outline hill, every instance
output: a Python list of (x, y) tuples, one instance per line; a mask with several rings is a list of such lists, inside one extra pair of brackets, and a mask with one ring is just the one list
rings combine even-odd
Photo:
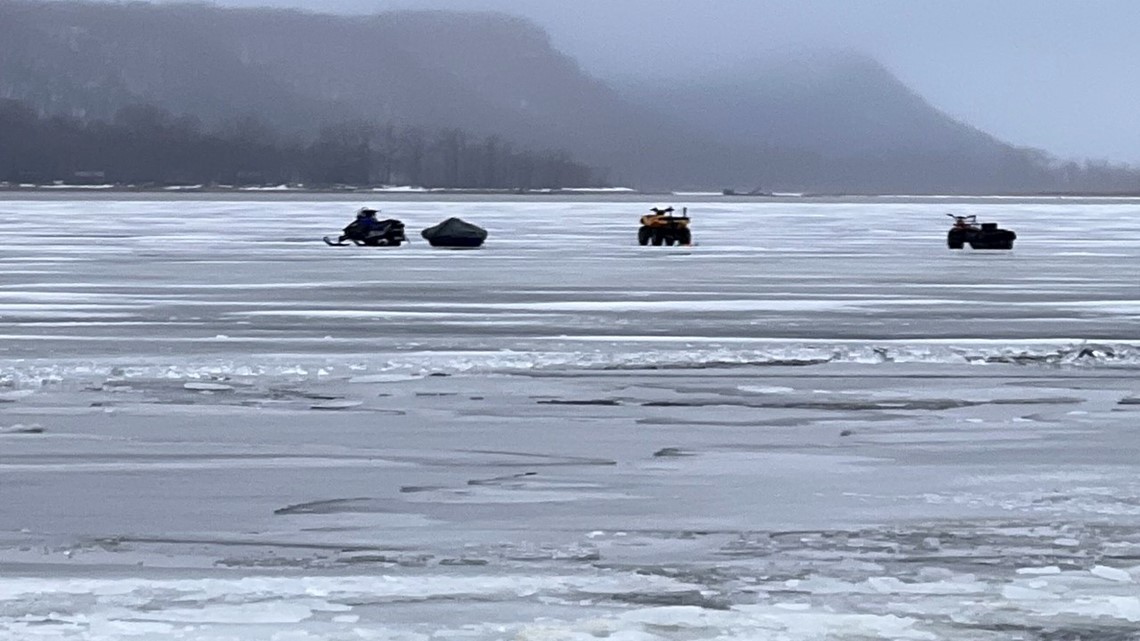
[(0, 3), (0, 97), (26, 102), (42, 113), (108, 119), (125, 106), (143, 103), (199, 118), (209, 127), (240, 127), (250, 115), (285, 135), (314, 136), (321, 126), (351, 120), (402, 127), (452, 128), (525, 149), (557, 149), (608, 173), (611, 182), (650, 188), (757, 187), (780, 190), (843, 191), (1003, 192), (1079, 188), (1083, 167), (1064, 182), (1039, 153), (1014, 148), (939, 113), (871, 60), (835, 52), (808, 60), (782, 60), (743, 67), (732, 74), (661, 87), (644, 83), (614, 88), (583, 72), (575, 61), (553, 48), (544, 30), (524, 20), (495, 13), (396, 12), (350, 17), (267, 9), (225, 9), (203, 4), (106, 4), (9, 0)]
[[(202, 119), (207, 126), (225, 125), (253, 115), (276, 130), (312, 135), (320, 126), (354, 119), (403, 126), (458, 129), (477, 135), (496, 135), (515, 145), (538, 150), (561, 148), (595, 167), (614, 168), (623, 181), (672, 183), (688, 173), (686, 163), (676, 162), (677, 139), (662, 135), (661, 119), (632, 107), (604, 84), (582, 73), (572, 60), (552, 49), (543, 31), (524, 21), (494, 13), (397, 12), (353, 19), (280, 10), (233, 10), (201, 5), (43, 3), (18, 1), (0, 4), (0, 97), (25, 101), (43, 112), (107, 119), (124, 106), (142, 102)], [(703, 142), (679, 140), (694, 149)]]
[(645, 107), (663, 112), (700, 130), (711, 139), (733, 142), (764, 150), (769, 160), (758, 175), (761, 183), (815, 189), (890, 191), (934, 191), (963, 192), (1047, 189), (1056, 179), (1042, 153), (1014, 147), (938, 111), (874, 60), (851, 51), (813, 51), (745, 64), (714, 76), (673, 83), (633, 82), (626, 87), (627, 96)]

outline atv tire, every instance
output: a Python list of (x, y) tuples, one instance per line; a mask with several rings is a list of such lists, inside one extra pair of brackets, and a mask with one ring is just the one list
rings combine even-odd
[(660, 232), (656, 231), (651, 234), (651, 244), (654, 246), (661, 246), (664, 240), (664, 234)]
[(639, 245), (644, 246), (648, 245), (653, 235), (652, 229), (644, 226), (639, 229), (638, 234), (638, 241)]
[(687, 246), (692, 244), (692, 239), (691, 232), (688, 228), (684, 228), (677, 231), (677, 241), (679, 245), (683, 245)]

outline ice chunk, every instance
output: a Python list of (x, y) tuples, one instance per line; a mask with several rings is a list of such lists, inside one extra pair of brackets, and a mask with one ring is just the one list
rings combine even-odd
[(1056, 600), (1060, 598), (1058, 595), (1040, 589), (1036, 589), (1014, 585), (1007, 585), (1002, 588), (1001, 593), (1002, 597), (1011, 601), (1031, 601)]
[(210, 391), (214, 392), (223, 391), (234, 391), (234, 386), (219, 383), (199, 382), (188, 382), (183, 385), (184, 389), (195, 391)]
[(391, 383), (418, 380), (422, 377), (410, 375), (400, 374), (376, 374), (374, 375), (363, 375), (351, 377), (348, 382), (352, 384), (366, 384)]
[(1089, 572), (1093, 575), (1111, 581), (1126, 583), (1134, 581), (1127, 571), (1121, 569), (1098, 565), (1093, 567)]
[(791, 393), (795, 391), (794, 388), (778, 386), (758, 386), (745, 385), (736, 387), (738, 390), (743, 392), (757, 394), (774, 394)]
[(42, 434), (45, 430), (41, 425), (36, 423), (28, 424), (17, 423), (9, 426), (0, 426), (0, 435), (7, 434)]
[(1017, 569), (1016, 572), (1023, 575), (1054, 575), (1061, 574), (1062, 570), (1057, 566), (1045, 566), (1034, 568), (1030, 567)]
[(363, 405), (362, 401), (349, 400), (344, 399), (340, 400), (334, 400), (310, 405), (310, 409), (319, 410), (341, 410), (353, 408)]

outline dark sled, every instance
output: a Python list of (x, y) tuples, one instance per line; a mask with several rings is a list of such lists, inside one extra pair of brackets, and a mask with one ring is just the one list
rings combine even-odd
[(457, 218), (450, 218), (434, 226), (421, 231), (421, 235), (432, 247), (449, 248), (476, 248), (481, 247), (489, 234), (485, 229)]
[(974, 250), (1012, 250), (1016, 235), (1014, 231), (999, 228), (996, 223), (983, 223), (979, 225), (976, 221), (976, 216), (958, 216), (947, 214), (954, 219), (954, 224), (947, 236), (947, 244), (950, 249), (961, 249), (968, 244)]

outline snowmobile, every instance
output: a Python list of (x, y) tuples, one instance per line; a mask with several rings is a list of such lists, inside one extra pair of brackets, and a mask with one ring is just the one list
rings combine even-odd
[(360, 246), (395, 247), (407, 242), (404, 223), (396, 219), (374, 220), (369, 223), (363, 222), (364, 219), (359, 218), (344, 228), (343, 233), (335, 241), (326, 236), (324, 238), (325, 243), (331, 246), (343, 246), (353, 244)]
[(453, 217), (449, 218), (438, 224), (423, 230), (420, 235), (434, 247), (453, 248), (476, 248), (482, 246), (489, 233), (481, 227)]
[(961, 249), (968, 243), (974, 250), (1012, 250), (1016, 235), (1013, 231), (999, 228), (996, 223), (983, 223), (979, 225), (975, 215), (961, 216), (946, 214), (954, 220), (953, 226), (949, 231), (947, 237), (947, 244), (950, 249)]
[(638, 232), (638, 243), (643, 246), (651, 244), (658, 247), (663, 244), (671, 246), (675, 244), (684, 245), (691, 245), (692, 241), (691, 232), (689, 228), (690, 220), (687, 214), (687, 208), (684, 208), (682, 216), (674, 216), (674, 209), (670, 207), (663, 208), (651, 208), (652, 213), (642, 216), (640, 220), (641, 227)]

